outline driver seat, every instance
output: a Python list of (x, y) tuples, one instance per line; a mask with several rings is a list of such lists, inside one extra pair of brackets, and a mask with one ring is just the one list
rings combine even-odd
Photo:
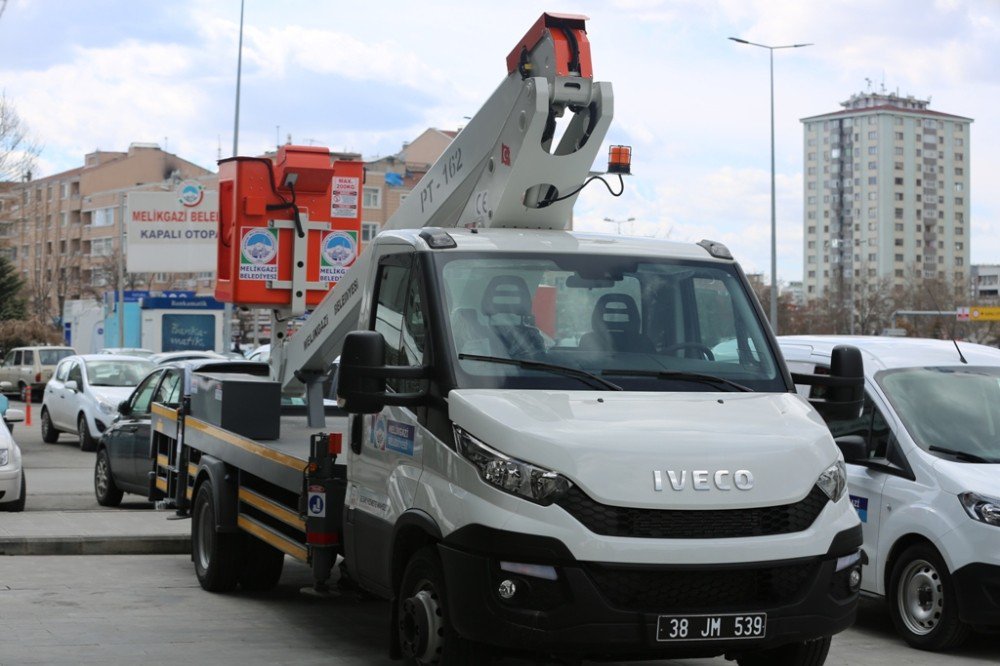
[(520, 276), (501, 275), (492, 277), (484, 292), (481, 305), (481, 310), (489, 322), (491, 331), (502, 344), (504, 350), (513, 358), (525, 355), (536, 355), (545, 352), (545, 344), (540, 332), (534, 325), (535, 319), (532, 309), (532, 300), (526, 283)]
[(600, 296), (596, 303), (592, 315), (592, 330), (580, 338), (579, 349), (624, 352), (652, 353), (656, 350), (653, 343), (640, 332), (640, 318), (635, 301), (627, 294), (610, 293)]

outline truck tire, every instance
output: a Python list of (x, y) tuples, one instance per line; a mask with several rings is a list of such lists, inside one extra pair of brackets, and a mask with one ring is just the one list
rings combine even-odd
[(96, 499), (101, 506), (114, 507), (120, 505), (124, 492), (116, 486), (114, 481), (109, 458), (106, 448), (102, 448), (97, 452), (94, 476), (94, 486)]
[(95, 439), (90, 434), (85, 415), (82, 413), (78, 416), (77, 425), (80, 450), (86, 452), (95, 450), (96, 443)]
[(244, 535), (244, 557), (239, 574), (239, 581), (240, 587), (247, 591), (264, 591), (272, 589), (277, 585), (283, 569), (284, 557), (284, 552), (251, 535)]
[(737, 665), (742, 666), (821, 666), (825, 663), (831, 643), (831, 636), (785, 645), (779, 647), (748, 654), (737, 658)]
[(450, 621), (450, 610), (446, 605), (447, 598), (442, 565), (435, 546), (431, 545), (418, 550), (407, 563), (397, 597), (398, 637), (404, 659), (411, 664), (453, 666), (472, 664), (492, 664), (492, 656), (480, 645), (458, 635)]
[(947, 566), (935, 548), (928, 543), (918, 543), (907, 548), (893, 563), (889, 582), (888, 597), (891, 617), (897, 631), (910, 646), (923, 650), (938, 651), (956, 647), (966, 640), (972, 628), (959, 618), (955, 589)]
[(221, 532), (216, 527), (216, 510), (212, 482), (207, 480), (200, 485), (195, 501), (192, 514), (192, 553), (197, 577), (204, 590), (212, 592), (229, 592), (235, 588), (239, 580), (241, 557), (241, 540), (242, 534)]
[(44, 406), (41, 411), (40, 424), (41, 435), (43, 442), (50, 444), (57, 443), (59, 436), (59, 432), (52, 423), (51, 418), (47, 409)]

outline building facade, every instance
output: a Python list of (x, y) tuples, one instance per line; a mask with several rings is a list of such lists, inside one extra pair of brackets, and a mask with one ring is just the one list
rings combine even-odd
[(957, 297), (968, 294), (970, 260), (970, 118), (929, 110), (929, 100), (868, 92), (850, 96), (841, 111), (804, 118), (804, 256), (803, 287), (806, 300), (884, 288), (887, 284), (899, 288), (930, 279), (951, 285)]
[(366, 179), (363, 191), (363, 217), (362, 226), (363, 242), (372, 239), (400, 206), (402, 202), (455, 138), (459, 132), (429, 128), (412, 141), (404, 144), (399, 153), (366, 162)]
[[(118, 270), (126, 196), (129, 192), (167, 188), (183, 180), (196, 180), (209, 190), (217, 189), (217, 176), (210, 171), (162, 150), (155, 144), (133, 143), (126, 152), (97, 151), (84, 156), (84, 166), (39, 179), (7, 184), (0, 191), (0, 250), (16, 267), (27, 288), (29, 312), (54, 321), (61, 317), (65, 302), (77, 299), (99, 298), (103, 292), (117, 288)], [(158, 290), (179, 289), (210, 291), (213, 287), (212, 274), (149, 273), (126, 275), (125, 288)]]
[(975, 305), (981, 302), (994, 302), (1000, 299), (1000, 265), (992, 264), (980, 264), (971, 266), (971, 287), (970, 292), (971, 304)]

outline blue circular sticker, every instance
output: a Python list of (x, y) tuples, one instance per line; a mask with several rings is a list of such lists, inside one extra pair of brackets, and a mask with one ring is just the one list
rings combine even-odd
[(241, 246), (242, 254), (245, 261), (257, 265), (263, 265), (268, 263), (276, 256), (277, 250), (277, 246), (275, 238), (271, 232), (265, 229), (259, 229), (250, 231), (244, 235)]
[(352, 263), (356, 257), (357, 252), (356, 241), (352, 235), (342, 231), (334, 231), (325, 237), (321, 250), (324, 263), (331, 266), (343, 267)]

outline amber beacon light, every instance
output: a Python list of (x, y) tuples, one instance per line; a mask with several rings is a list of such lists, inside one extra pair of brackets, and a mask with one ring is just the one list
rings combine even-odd
[(609, 150), (608, 173), (616, 174), (631, 175), (630, 167), (631, 163), (631, 146), (619, 145), (612, 145)]

